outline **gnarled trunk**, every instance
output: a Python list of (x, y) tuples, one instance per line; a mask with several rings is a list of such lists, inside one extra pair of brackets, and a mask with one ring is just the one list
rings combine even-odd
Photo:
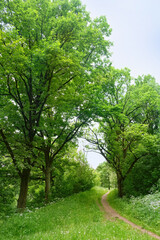
[(31, 170), (27, 168), (28, 169), (23, 169), (21, 174), (20, 177), (21, 182), (20, 185), (20, 191), (18, 200), (17, 204), (17, 208), (22, 210), (25, 209), (26, 205), (27, 198), (28, 188), (29, 180), (30, 176), (30, 172)]

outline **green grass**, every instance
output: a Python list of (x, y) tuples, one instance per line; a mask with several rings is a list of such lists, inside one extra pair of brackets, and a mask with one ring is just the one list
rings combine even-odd
[(116, 189), (115, 191), (114, 189), (108, 196), (108, 200), (111, 206), (115, 209), (123, 216), (146, 229), (155, 233), (160, 236), (160, 193), (149, 194), (149, 195), (139, 197), (135, 198), (136, 197), (127, 198), (123, 197), (122, 199), (118, 198)]
[(101, 197), (105, 192), (105, 189), (96, 187), (89, 191), (73, 195), (55, 203), (53, 203), (42, 208), (34, 210), (33, 212), (26, 212), (22, 214), (15, 214), (5, 219), (1, 220), (0, 227), (0, 240), (69, 240), (105, 240), (109, 239), (112, 240), (116, 239), (127, 240), (147, 240), (154, 239), (149, 236), (141, 233), (137, 230), (132, 229), (132, 227), (123, 222), (119, 220), (113, 221), (109, 221), (104, 219), (104, 213), (100, 211), (96, 201), (100, 201)]

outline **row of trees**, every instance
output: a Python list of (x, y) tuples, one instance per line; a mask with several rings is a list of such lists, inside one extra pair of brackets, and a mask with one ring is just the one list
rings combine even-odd
[[(5, 165), (6, 158), (12, 159), (11, 169), (18, 175), (20, 188), (17, 207), (25, 209), (28, 190), (29, 180), (37, 177), (40, 171), (44, 177), (45, 183), (45, 200), (48, 201), (56, 169), (60, 168), (64, 156), (73, 151), (78, 137), (84, 136), (84, 132), (90, 125), (90, 129), (86, 135), (87, 140), (93, 144), (100, 152), (116, 172), (118, 183), (119, 195), (122, 196), (124, 182), (138, 161), (152, 155), (158, 157), (159, 105), (159, 87), (151, 76), (132, 79), (129, 70), (115, 70), (109, 61), (111, 43), (108, 39), (111, 30), (105, 18), (101, 17), (92, 20), (79, 0), (4, 0), (0, 5), (0, 130), (1, 166)], [(93, 122), (97, 122), (99, 126), (98, 131), (91, 127)]]
[[(86, 159), (85, 155), (81, 152), (77, 153), (77, 149), (72, 147), (65, 151), (64, 155), (60, 157), (60, 159), (57, 158), (52, 166), (51, 179), (51, 188), (49, 196), (49, 201), (57, 201), (57, 199), (65, 197), (81, 191), (85, 191), (89, 189), (95, 185), (99, 184), (99, 178), (94, 170), (90, 168)], [(19, 192), (19, 188), (20, 180), (17, 173), (14, 169), (12, 164), (11, 159), (5, 157), (0, 159), (0, 187), (1, 191), (0, 198), (0, 216), (8, 215), (15, 211), (15, 208)], [(27, 203), (26, 207), (30, 208), (43, 206), (45, 198), (45, 190), (44, 192), (45, 184), (45, 179), (43, 171), (39, 168), (33, 167), (31, 171), (30, 179), (28, 189), (27, 199)]]

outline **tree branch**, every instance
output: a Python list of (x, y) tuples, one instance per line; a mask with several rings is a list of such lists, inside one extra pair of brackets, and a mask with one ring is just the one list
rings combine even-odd
[(13, 151), (8, 141), (7, 140), (7, 139), (2, 129), (0, 129), (0, 134), (2, 138), (4, 143), (5, 143), (7, 149), (12, 159), (16, 169), (19, 175), (20, 177), (21, 175), (21, 174), (20, 170), (17, 165), (16, 159), (14, 155)]

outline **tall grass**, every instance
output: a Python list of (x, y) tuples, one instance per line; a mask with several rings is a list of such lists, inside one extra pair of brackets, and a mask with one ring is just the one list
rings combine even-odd
[(140, 225), (144, 228), (154, 232), (159, 235), (160, 235), (160, 192), (157, 192), (153, 194), (149, 194), (145, 196), (135, 197), (128, 198), (124, 197), (122, 199), (118, 198), (118, 195), (116, 189), (109, 194), (108, 199), (109, 202), (111, 206), (117, 210), (120, 214), (134, 222)]
[(101, 188), (93, 188), (92, 190), (74, 195), (61, 200), (61, 201), (53, 203), (39, 209), (35, 209), (34, 211), (30, 212), (29, 211), (22, 214), (15, 214), (10, 217), (0, 220), (0, 240), (69, 240), (105, 240), (109, 239), (114, 240), (114, 239), (129, 240), (147, 240), (154, 239), (146, 235), (141, 233), (137, 230), (133, 229), (125, 223), (119, 220), (115, 221), (109, 221), (104, 219), (104, 213), (100, 211), (97, 202), (100, 202), (101, 196), (105, 193), (105, 189)]

